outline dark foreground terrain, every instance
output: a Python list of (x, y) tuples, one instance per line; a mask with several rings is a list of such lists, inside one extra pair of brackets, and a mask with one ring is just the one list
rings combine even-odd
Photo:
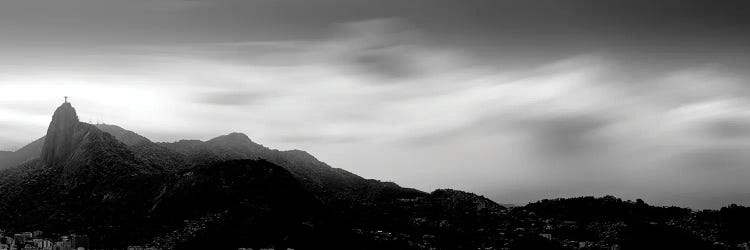
[(429, 193), (402, 187), (392, 183), (366, 179), (341, 169), (332, 168), (306, 152), (297, 150), (281, 151), (267, 148), (252, 141), (245, 134), (233, 133), (207, 141), (185, 140), (172, 143), (155, 143), (135, 133), (113, 125), (95, 125), (79, 122), (75, 110), (68, 102), (56, 110), (46, 136), (17, 151), (0, 153), (0, 217), (0, 247), (23, 249), (69, 249), (76, 246), (94, 249), (125, 249), (132, 245), (159, 249), (236, 249), (240, 248), (311, 249), (747, 249), (750, 238), (750, 208), (732, 205), (718, 210), (694, 211), (687, 208), (650, 206), (642, 201), (624, 201), (611, 196), (545, 200), (518, 207), (507, 208), (481, 196), (455, 190), (437, 190)]

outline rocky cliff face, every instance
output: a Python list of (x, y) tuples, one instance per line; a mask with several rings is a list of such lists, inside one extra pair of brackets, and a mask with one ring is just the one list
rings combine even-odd
[(127, 149), (126, 145), (119, 141), (115, 137), (100, 130), (95, 126), (87, 123), (79, 122), (75, 109), (68, 103), (64, 103), (55, 112), (51, 122), (41, 151), (40, 160), (43, 167), (59, 170), (63, 170), (64, 176), (81, 176), (81, 171), (95, 175), (105, 175), (120, 172), (134, 173), (154, 170), (143, 165), (131, 151)]
[(73, 137), (76, 130), (80, 123), (76, 112), (70, 103), (66, 102), (56, 109), (49, 127), (44, 145), (42, 149), (41, 156), (42, 163), (48, 166), (58, 165), (67, 161), (77, 146)]

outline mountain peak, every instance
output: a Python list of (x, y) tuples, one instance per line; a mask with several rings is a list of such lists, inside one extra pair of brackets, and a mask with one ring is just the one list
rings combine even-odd
[(49, 125), (44, 145), (41, 154), (41, 159), (45, 164), (49, 165), (64, 159), (71, 154), (74, 149), (73, 146), (73, 136), (75, 129), (79, 124), (79, 120), (76, 111), (68, 101), (67, 101), (57, 108)]
[(213, 143), (238, 143), (245, 144), (249, 143), (251, 144), (255, 144), (247, 135), (243, 133), (234, 132), (226, 135), (219, 136), (208, 141), (206, 142)]
[(230, 139), (245, 140), (250, 140), (250, 139), (246, 134), (237, 132), (233, 132), (231, 133), (223, 136), (219, 136), (222, 137)]
[(79, 121), (75, 108), (68, 102), (66, 102), (57, 108), (53, 116), (53, 122), (57, 120), (65, 121), (69, 121), (77, 123)]
[(104, 124), (96, 124), (95, 127), (102, 131), (110, 134), (116, 138), (119, 141), (129, 146), (136, 145), (144, 143), (152, 143), (149, 139), (138, 134), (132, 131), (130, 131), (116, 125)]

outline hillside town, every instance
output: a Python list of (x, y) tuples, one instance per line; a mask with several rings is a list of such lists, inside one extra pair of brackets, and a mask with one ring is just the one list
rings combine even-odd
[[(717, 210), (693, 210), (684, 208), (651, 206), (639, 201), (623, 200), (609, 196), (599, 198), (585, 197), (566, 199), (545, 200), (522, 206), (505, 208), (486, 205), (484, 200), (469, 197), (466, 193), (449, 190), (444, 190), (436, 193), (429, 200), (401, 200), (393, 206), (407, 206), (419, 209), (434, 209), (434, 204), (443, 203), (457, 210), (436, 211), (411, 217), (402, 225), (352, 229), (352, 234), (345, 236), (361, 242), (367, 242), (374, 249), (419, 249), (423, 250), (456, 249), (508, 250), (521, 249), (571, 249), (604, 250), (639, 249), (667, 249), (671, 246), (682, 249), (750, 250), (750, 243), (741, 226), (737, 228), (735, 222), (741, 224), (746, 221), (749, 208), (733, 205)], [(38, 230), (29, 232), (13, 232), (0, 229), (0, 250), (75, 250), (100, 249), (84, 234), (66, 234), (46, 233)], [(133, 245), (115, 249), (132, 250), (151, 250), (164, 249), (147, 242), (133, 242)], [(261, 247), (237, 249), (280, 249), (273, 245), (265, 245)], [(475, 204), (460, 208), (461, 204)]]
[(13, 233), (0, 229), (0, 250), (84, 250), (89, 249), (89, 236), (81, 234), (59, 235), (47, 235), (43, 232), (38, 230), (30, 232), (23, 232)]
[[(746, 223), (749, 215), (747, 207), (732, 205), (716, 210), (694, 210), (686, 208), (651, 206), (640, 200), (632, 201), (609, 196), (599, 198), (591, 197), (545, 200), (526, 205), (491, 211), (481, 210), (459, 210), (459, 214), (472, 215), (459, 219), (444, 211), (411, 218), (409, 225), (400, 225), (401, 230), (377, 229), (354, 229), (356, 235), (365, 241), (385, 249), (474, 249), (497, 250), (532, 249), (574, 249), (607, 250), (638, 249), (700, 249), (723, 250), (750, 250), (750, 240), (747, 235)], [(417, 203), (404, 201), (404, 206), (419, 207)], [(457, 238), (474, 240), (460, 242)]]

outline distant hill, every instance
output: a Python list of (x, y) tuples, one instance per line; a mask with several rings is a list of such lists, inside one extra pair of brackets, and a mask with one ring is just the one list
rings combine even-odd
[[(547, 199), (532, 203), (522, 207), (513, 208), (509, 215), (515, 220), (531, 222), (524, 225), (524, 232), (542, 232), (555, 237), (557, 242), (564, 243), (574, 241), (586, 242), (598, 246), (609, 246), (616, 245), (621, 249), (744, 249), (743, 244), (750, 241), (750, 230), (746, 226), (750, 221), (750, 209), (734, 205), (717, 210), (694, 211), (688, 208), (653, 206), (641, 200), (624, 200), (612, 196), (596, 197), (587, 196), (571, 198)], [(544, 240), (536, 239), (534, 245)]]
[(115, 125), (103, 124), (96, 124), (95, 126), (103, 132), (109, 133), (121, 142), (129, 146), (130, 146), (152, 142), (147, 138), (142, 136), (134, 132), (127, 130)]
[(588, 197), (581, 197), (561, 199), (547, 199), (531, 203), (523, 207), (524, 209), (535, 212), (537, 215), (562, 220), (580, 221), (587, 220), (615, 221), (638, 220), (653, 221), (657, 220), (664, 221), (671, 219), (675, 219), (689, 214), (692, 210), (678, 207), (660, 207), (650, 206), (641, 200), (633, 201), (623, 200), (612, 196), (596, 197), (586, 196)]
[(325, 163), (320, 161), (308, 153), (300, 150), (294, 150), (282, 151), (268, 148), (254, 142), (244, 134), (238, 133), (232, 133), (227, 135), (220, 136), (205, 142), (196, 140), (185, 140), (172, 143), (157, 143), (159, 145), (185, 155), (194, 164), (199, 164), (217, 161), (240, 159), (264, 159), (283, 167), (290, 171), (308, 189), (327, 202), (344, 201), (356, 201), (360, 203), (364, 200), (391, 199), (400, 198), (412, 198), (426, 194), (418, 190), (402, 188), (395, 184), (366, 179), (342, 169), (332, 167)]
[(0, 170), (9, 168), (17, 166), (34, 159), (39, 157), (44, 143), (44, 137), (39, 139), (38, 139), (16, 151), (15, 152), (3, 151), (0, 154)]
[[(95, 126), (102, 131), (111, 134), (119, 141), (127, 145), (132, 152), (144, 163), (152, 167), (170, 171), (174, 171), (186, 169), (197, 165), (195, 161), (190, 161), (186, 156), (165, 147), (152, 142), (151, 140), (136, 133), (115, 125), (99, 124)], [(200, 162), (207, 163), (210, 161)]]

